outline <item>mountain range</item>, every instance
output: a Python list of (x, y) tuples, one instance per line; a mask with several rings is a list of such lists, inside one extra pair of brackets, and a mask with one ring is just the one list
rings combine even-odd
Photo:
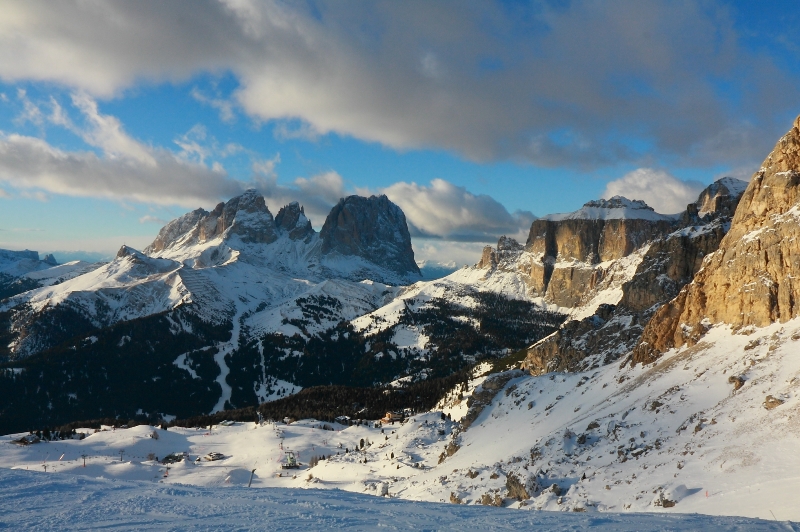
[[(796, 447), (799, 369), (794, 342), (800, 339), (800, 247), (800, 116), (748, 183), (731, 178), (716, 180), (678, 215), (660, 215), (643, 202), (620, 197), (590, 201), (574, 213), (552, 214), (533, 221), (525, 244), (506, 237), (485, 248), (475, 264), (429, 282), (421, 280), (403, 212), (384, 196), (342, 198), (316, 233), (297, 202), (282, 207), (274, 218), (259, 193), (250, 190), (208, 211), (199, 208), (167, 224), (142, 252), (123, 246), (112, 261), (103, 264), (57, 263), (34, 252), (0, 252), (3, 365), (0, 369), (0, 430), (10, 432), (99, 418), (160, 422), (189, 417), (211, 424), (226, 416), (245, 419), (290, 411), (319, 417), (376, 417), (370, 402), (413, 407), (427, 427), (435, 410), (452, 418), (439, 436), (423, 443), (407, 430), (363, 460), (383, 460), (380, 453), (416, 457), (418, 474), (382, 478), (387, 492), (412, 498), (582, 511), (683, 507), (697, 512), (702, 499), (688, 483), (746, 482), (763, 467), (775, 472), (795, 459), (769, 453), (769, 445), (784, 450)], [(758, 502), (792, 486), (792, 479), (778, 473), (775, 481), (758, 477), (765, 490)], [(358, 400), (349, 386), (375, 390), (382, 399)], [(332, 475), (333, 461), (319, 470), (318, 478)], [(514, 436), (499, 445), (499, 433)]]

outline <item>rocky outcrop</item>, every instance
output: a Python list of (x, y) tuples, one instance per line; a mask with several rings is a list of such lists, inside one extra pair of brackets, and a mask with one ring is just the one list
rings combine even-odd
[(289, 238), (293, 240), (301, 240), (308, 241), (313, 236), (315, 232), (312, 227), (310, 220), (305, 216), (304, 209), (298, 202), (291, 202), (290, 204), (281, 208), (275, 218), (275, 222), (279, 230), (288, 234)]
[(726, 323), (735, 327), (760, 326), (788, 320), (800, 315), (800, 281), (797, 276), (800, 266), (800, 141), (800, 116), (790, 131), (780, 140), (753, 177), (736, 210), (730, 230), (721, 242), (719, 250), (705, 259), (702, 268), (691, 283), (681, 290), (677, 297), (657, 311), (646, 327), (640, 343), (634, 351), (633, 363), (649, 363), (670, 348), (696, 344), (711, 324)]
[(700, 217), (715, 216), (733, 217), (734, 213), (739, 201), (747, 186), (746, 182), (730, 177), (723, 177), (708, 187), (703, 191), (695, 204)]
[(265, 244), (273, 242), (278, 238), (276, 225), (272, 215), (266, 205), (263, 196), (251, 188), (241, 195), (233, 198), (226, 203), (221, 203), (204, 219), (198, 224), (198, 237), (201, 242), (223, 235), (229, 237), (234, 235), (246, 243), (261, 243)]
[(390, 271), (403, 275), (410, 274), (420, 275), (419, 269), (415, 261), (406, 219), (402, 210), (385, 196), (386, 195), (366, 197), (352, 196), (342, 199), (333, 208), (326, 219), (320, 233), (322, 255), (338, 257), (356, 256), (383, 267)]
[(506, 236), (501, 236), (498, 241), (497, 247), (485, 246), (482, 255), (481, 260), (477, 263), (476, 267), (483, 269), (493, 269), (499, 266), (502, 267), (515, 262), (523, 250), (523, 246), (514, 239)]
[(193, 231), (197, 227), (199, 222), (210, 214), (206, 210), (200, 208), (185, 214), (178, 218), (169, 222), (161, 229), (153, 242), (142, 251), (148, 255), (158, 253), (167, 248), (173, 245)]
[(153, 243), (142, 251), (149, 255), (156, 254), (176, 244), (191, 245), (204, 242), (219, 237), (227, 238), (236, 237), (245, 243), (257, 243), (268, 244), (278, 239), (278, 233), (276, 223), (263, 198), (256, 190), (250, 189), (226, 202), (220, 202), (210, 213), (201, 208), (192, 211), (170, 222), (162, 228)]
[(616, 305), (601, 304), (593, 316), (580, 320), (573, 320), (565, 323), (559, 330), (528, 348), (527, 354), (520, 367), (534, 375), (539, 375), (555, 371), (584, 371), (597, 368), (615, 361), (625, 354), (629, 353), (631, 346), (635, 344), (642, 332), (642, 325), (637, 316), (624, 312), (619, 312)]
[[(719, 182), (712, 184), (700, 194), (698, 201), (688, 205), (680, 223), (687, 222), (691, 224), (651, 243), (632, 278), (622, 285), (622, 295), (617, 305), (600, 305), (594, 315), (584, 319), (567, 322), (556, 332), (529, 348), (521, 367), (536, 375), (554, 371), (582, 371), (610, 363), (631, 352), (639, 342), (645, 326), (659, 306), (672, 299), (691, 281), (702, 266), (704, 258), (717, 250), (730, 225), (730, 215), (740, 198), (744, 183), (735, 179), (728, 190), (734, 190), (733, 195), (720, 193)], [(713, 203), (701, 219), (697, 205)], [(709, 197), (719, 198), (711, 203)]]
[(579, 210), (573, 213), (549, 216), (533, 221), (524, 250), (537, 257), (528, 265), (529, 283), (534, 293), (559, 306), (572, 307), (579, 304), (587, 292), (593, 290), (602, 280), (606, 270), (599, 264), (625, 257), (652, 241), (671, 232), (678, 222), (675, 218), (658, 214), (643, 202), (617, 196), (607, 200), (590, 201)]
[(632, 279), (623, 286), (623, 293), (619, 305), (636, 313), (640, 313), (666, 302), (675, 297), (683, 286), (689, 283), (700, 268), (705, 257), (717, 250), (729, 226), (729, 222), (724, 219), (718, 219), (710, 224), (685, 228), (656, 241), (651, 245)]

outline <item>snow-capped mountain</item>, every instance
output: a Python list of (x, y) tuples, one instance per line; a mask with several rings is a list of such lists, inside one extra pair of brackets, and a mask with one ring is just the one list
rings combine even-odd
[[(127, 250), (105, 268), (123, 282), (194, 272), (230, 302), (231, 321), (204, 322), (186, 301), (167, 313), (140, 320), (121, 321), (60, 351), (57, 365), (16, 365), (3, 372), (3, 404), (13, 405), (11, 397), (47, 405), (50, 411), (88, 412), (85, 399), (66, 383), (83, 380), (112, 417), (137, 405), (150, 413), (161, 405), (200, 404), (205, 411), (282, 396), (297, 390), (298, 380), (323, 385), (341, 366), (352, 363), (351, 379), (405, 373), (379, 396), (403, 397), (403, 384), (464, 358), (463, 345), (491, 361), (475, 365), (467, 380), (450, 389), (432, 411), (413, 412), (405, 423), (344, 427), (308, 420), (289, 425), (251, 423), (201, 434), (190, 428), (163, 433), (199, 456), (214, 439), (233, 470), (249, 471), (253, 441), (276, 443), (258, 450), (267, 463), (255, 486), (335, 488), (406, 499), (575, 512), (677, 511), (769, 517), (796, 520), (796, 460), (799, 366), (795, 344), (800, 338), (800, 314), (796, 306), (798, 204), (800, 185), (800, 117), (744, 191), (731, 179), (711, 185), (679, 216), (650, 219), (597, 213), (594, 209), (648, 211), (642, 204), (617, 198), (590, 206), (583, 214), (535, 221), (525, 246), (504, 237), (472, 267), (463, 268), (442, 279), (400, 287), (341, 279), (296, 281), (305, 286), (272, 307), (247, 292), (261, 280), (260, 299), (288, 279), (269, 256), (234, 249), (243, 232), (219, 233), (187, 244), (199, 253), (168, 257), (175, 244), (144, 254)], [(555, 271), (568, 265), (602, 272), (570, 307), (552, 285)], [(229, 414), (248, 420), (292, 404), (300, 413), (313, 395), (304, 391), (296, 397), (186, 422), (206, 426)], [(302, 475), (276, 476), (284, 444), (315, 457)], [(137, 455), (124, 468), (112, 469), (99, 458), (91, 473), (150, 476), (157, 464)], [(210, 485), (216, 477), (201, 465), (175, 467), (174, 481)], [(68, 352), (91, 359), (113, 347), (119, 352), (114, 364), (70, 366)], [(101, 432), (66, 447), (70, 453), (91, 446), (100, 455), (109, 438)], [(133, 384), (125, 395), (102, 386), (123, 381), (99, 375), (121, 372)], [(542, 338), (514, 354), (497, 339), (524, 341), (528, 334)], [(287, 224), (303, 242), (315, 240), (298, 215)], [(548, 289), (542, 291), (532, 264), (551, 265)], [(235, 250), (213, 265), (207, 242)], [(171, 233), (186, 240), (207, 214)], [(125, 403), (138, 387), (147, 389), (153, 400)], [(49, 386), (37, 396), (28, 391), (49, 370)], [(347, 391), (330, 389), (330, 403), (349, 403)], [(9, 458), (14, 463), (33, 463), (26, 449)], [(367, 249), (369, 239), (354, 244), (343, 237), (343, 249)], [(366, 412), (362, 404), (346, 404), (347, 413)], [(134, 439), (154, 430), (149, 427), (132, 432)], [(66, 396), (73, 410), (61, 408)]]
[(415, 263), (405, 217), (401, 210), (384, 196), (366, 198), (355, 196), (344, 198), (331, 210), (319, 234), (314, 229), (297, 201), (282, 207), (274, 219), (261, 195), (254, 190), (249, 190), (240, 196), (219, 204), (210, 212), (197, 209), (167, 224), (160, 232), (152, 244), (142, 251), (149, 256), (174, 260), (195, 269), (200, 269), (224, 265), (230, 262), (243, 262), (316, 281), (337, 278), (359, 281), (366, 279), (392, 284), (404, 284), (420, 279), (419, 270)]
[[(25, 402), (47, 420), (95, 417), (102, 412), (192, 415), (265, 401), (318, 384), (372, 385), (407, 376), (444, 377), (484, 357), (497, 357), (551, 333), (564, 318), (543, 310), (526, 299), (516, 303), (515, 311), (531, 316), (524, 319), (499, 313), (508, 297), (487, 297), (466, 287), (432, 302), (424, 311), (399, 317), (392, 330), (365, 330), (357, 320), (394, 302), (398, 295), (425, 283), (407, 284), (420, 279), (404, 215), (387, 197), (347, 197), (338, 202), (317, 234), (297, 202), (283, 207), (274, 218), (262, 197), (251, 190), (208, 211), (199, 208), (167, 224), (142, 253), (124, 245), (112, 261), (57, 283), (42, 283), (0, 302), (0, 315), (8, 326), (2, 341), (15, 376), (4, 391), (11, 403)], [(60, 377), (25, 371), (22, 367), (44, 363), (55, 356), (63, 367)], [(111, 398), (116, 388), (126, 384), (132, 371), (141, 377), (123, 398)], [(109, 397), (101, 400), (87, 389), (100, 387)], [(407, 326), (421, 334), (411, 343)], [(40, 382), (32, 389), (23, 384), (27, 378)], [(105, 384), (92, 387), (90, 374)], [(158, 383), (170, 381), (169, 393)]]
[(12, 276), (19, 277), (31, 272), (39, 271), (57, 265), (55, 258), (51, 255), (47, 255), (44, 259), (40, 259), (38, 252), (27, 250), (22, 251), (0, 250), (0, 273)]
[(542, 220), (552, 221), (575, 220), (629, 220), (670, 221), (676, 217), (657, 213), (642, 200), (630, 200), (621, 196), (613, 196), (612, 198), (589, 201), (579, 210), (569, 213), (562, 213), (552, 214), (542, 217)]
[[(136, 412), (190, 415), (271, 400), (310, 386), (326, 384), (370, 385), (405, 378), (441, 378), (485, 358), (495, 358), (519, 350), (553, 333), (568, 315), (572, 317), (564, 332), (584, 318), (593, 317), (600, 306), (619, 303), (654, 241), (688, 222), (704, 223), (693, 208), (682, 217), (658, 215), (642, 202), (619, 198), (590, 202), (576, 213), (535, 220), (525, 246), (504, 236), (495, 249), (487, 247), (476, 267), (464, 267), (437, 281), (407, 283), (420, 279), (403, 213), (385, 197), (345, 197), (334, 207), (318, 234), (297, 202), (282, 207), (274, 218), (259, 193), (251, 190), (208, 211), (199, 208), (167, 224), (142, 252), (123, 246), (113, 261), (56, 283), (38, 282), (33, 289), (6, 299), (0, 306), (10, 332), (6, 334), (7, 357), (18, 362), (34, 354), (65, 357), (67, 382), (46, 383), (47, 395), (31, 400), (44, 418), (67, 419), (97, 417), (100, 402), (88, 400), (82, 378), (100, 371), (77, 352), (96, 360), (148, 352), (136, 360), (144, 383), (171, 379), (173, 388), (197, 399), (191, 406), (141, 383), (115, 411), (129, 416)], [(109, 394), (125, 380), (125, 374), (100, 373)], [(53, 406), (52, 395), (71, 398)], [(617, 327), (628, 327), (630, 318), (620, 318)], [(26, 380), (16, 373), (19, 387)]]

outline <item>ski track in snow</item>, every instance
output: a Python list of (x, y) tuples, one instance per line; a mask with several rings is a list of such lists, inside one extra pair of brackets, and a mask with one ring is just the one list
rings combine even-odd
[(310, 530), (331, 529), (372, 530), (376, 528), (391, 530), (448, 530), (531, 529), (539, 527), (556, 532), (589, 529), (601, 531), (683, 530), (757, 531), (798, 530), (790, 524), (733, 517), (720, 517), (684, 514), (606, 514), (602, 515), (548, 512), (517, 512), (497, 508), (413, 502), (378, 498), (335, 490), (329, 491), (294, 489), (249, 489), (245, 487), (209, 488), (69, 476), (0, 469), (0, 527), (42, 530), (77, 530), (94, 529), (139, 530)]
[(235, 307), (235, 313), (232, 318), (232, 326), (231, 339), (227, 342), (219, 344), (219, 349), (217, 354), (215, 354), (214, 359), (220, 369), (220, 373), (215, 381), (220, 385), (222, 391), (218, 402), (210, 413), (218, 412), (226, 409), (226, 403), (231, 400), (232, 390), (227, 380), (230, 370), (225, 360), (225, 356), (234, 352), (238, 349), (240, 340), (241, 320), (242, 316), (247, 309), (247, 305), (243, 305), (239, 300), (233, 300)]

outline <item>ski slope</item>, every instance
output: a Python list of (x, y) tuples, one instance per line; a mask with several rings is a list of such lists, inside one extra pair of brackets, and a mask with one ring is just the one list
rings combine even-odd
[[(290, 423), (240, 423), (210, 428), (161, 430), (146, 426), (97, 432), (85, 428), (87, 438), (22, 446), (10, 443), (22, 434), (0, 437), (0, 468), (25, 469), (50, 474), (210, 487), (245, 486), (254, 468), (253, 487), (332, 489), (427, 502), (458, 502), (470, 506), (499, 499), (504, 506), (518, 509), (594, 513), (647, 512), (731, 515), (800, 521), (800, 456), (796, 451), (800, 446), (800, 319), (732, 333), (728, 326), (713, 326), (702, 342), (690, 348), (670, 351), (653, 366), (611, 365), (584, 373), (531, 376), (517, 370), (486, 376), (479, 369), (467, 390), (455, 390), (439, 411), (416, 414), (405, 422), (382, 426), (347, 426), (311, 420)], [(167, 468), (148, 457), (186, 451), (191, 459)], [(465, 416), (468, 396), (485, 403), (484, 409), (472, 412), (468, 424), (442, 419), (442, 410), (455, 420)], [(279, 466), (290, 448), (305, 466), (288, 476)], [(507, 491), (512, 476), (526, 487), (529, 498), (516, 499)], [(213, 451), (225, 455), (225, 460), (210, 462), (195, 460)], [(775, 408), (764, 408), (768, 395), (780, 402)], [(326, 456), (314, 468), (307, 467), (313, 456)], [(731, 376), (745, 383), (735, 391)], [(88, 455), (85, 469), (80, 457)]]
[(581, 514), (512, 512), (496, 508), (459, 506), (376, 498), (347, 492), (291, 489), (208, 488), (63, 475), (51, 475), (21, 471), (0, 470), (0, 525), (15, 529), (62, 530), (109, 529), (120, 530), (260, 530), (271, 529), (293, 531), (340, 529), (355, 530), (454, 530), (531, 529), (539, 527), (554, 531), (584, 529), (603, 531), (688, 530), (751, 531), (776, 531), (797, 530), (796, 525), (752, 519), (695, 515), (609, 514), (599, 519), (594, 515)]

